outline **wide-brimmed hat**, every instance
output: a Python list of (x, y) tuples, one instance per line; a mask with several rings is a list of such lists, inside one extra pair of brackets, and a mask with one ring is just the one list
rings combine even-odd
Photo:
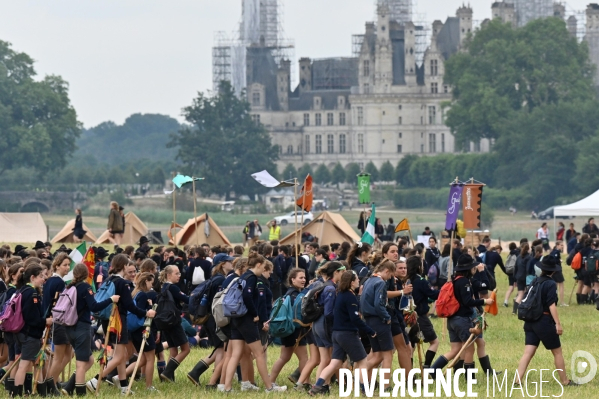
[(63, 244), (58, 248), (57, 252), (67, 252), (68, 248)]
[(95, 248), (95, 254), (97, 258), (103, 258), (107, 256), (107, 250), (102, 247), (99, 247)]
[(540, 268), (541, 270), (549, 272), (554, 272), (559, 270), (559, 265), (556, 259), (552, 256), (546, 256), (544, 257), (543, 257), (542, 261), (537, 263), (536, 266)]
[(36, 240), (35, 247), (34, 245), (33, 250), (41, 249), (45, 249), (46, 246), (45, 243), (39, 240), (37, 242)]
[(13, 253), (16, 254), (17, 254), (23, 250), (27, 249), (29, 247), (25, 247), (19, 244), (17, 245), (16, 245), (14, 250)]
[(479, 262), (478, 262), (471, 257), (471, 256), (466, 254), (462, 254), (458, 259), (457, 264), (454, 268), (454, 271), (467, 271), (479, 265)]
[(139, 244), (141, 246), (146, 243), (149, 243), (150, 241), (146, 236), (142, 236), (140, 239)]

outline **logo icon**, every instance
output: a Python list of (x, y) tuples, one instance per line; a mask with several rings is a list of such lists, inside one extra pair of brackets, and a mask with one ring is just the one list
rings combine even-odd
[(579, 350), (573, 353), (571, 359), (571, 373), (573, 381), (579, 384), (585, 384), (591, 381), (595, 376), (597, 372), (597, 363), (594, 357), (588, 352)]

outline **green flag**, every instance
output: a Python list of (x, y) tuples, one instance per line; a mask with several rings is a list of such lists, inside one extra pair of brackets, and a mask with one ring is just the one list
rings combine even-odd
[(70, 270), (68, 274), (63, 277), (63, 280), (68, 284), (73, 278), (73, 270), (76, 264), (82, 263), (87, 250), (85, 241), (78, 246), (69, 254), (69, 258), (71, 259)]
[(370, 217), (368, 221), (367, 227), (363, 236), (362, 237), (361, 242), (371, 245), (374, 243), (375, 239), (375, 224), (376, 220), (375, 211), (375, 205), (373, 202), (372, 206), (371, 213)]
[(356, 177), (358, 177), (358, 188), (359, 200), (359, 204), (370, 204), (370, 174), (360, 174)]

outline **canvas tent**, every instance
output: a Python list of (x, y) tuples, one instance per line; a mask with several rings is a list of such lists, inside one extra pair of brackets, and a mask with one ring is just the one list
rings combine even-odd
[(561, 206), (556, 206), (554, 209), (554, 216), (599, 216), (599, 190), (589, 196), (578, 201), (573, 203)]
[[(180, 231), (176, 232), (174, 242), (176, 245), (199, 244), (207, 243), (211, 246), (220, 245), (224, 245), (231, 246), (231, 243), (212, 218), (205, 214), (198, 216), (196, 219), (190, 218)], [(208, 219), (208, 229), (206, 226), (206, 219)]]
[(45, 242), (48, 238), (47, 227), (40, 213), (0, 213), (0, 242), (5, 243), (35, 243), (35, 241), (40, 240)]
[[(360, 240), (360, 237), (340, 214), (325, 211), (305, 226), (303, 227), (302, 232), (308, 232), (315, 237), (318, 237), (318, 245), (329, 245), (333, 243), (340, 243), (346, 241), (352, 244)], [(280, 240), (280, 245), (293, 245), (295, 237), (295, 232)]]
[[(73, 243), (75, 242), (73, 234), (73, 230), (75, 225), (75, 219), (70, 219), (65, 225), (56, 235), (52, 238), (51, 243)], [(86, 233), (82, 240), (86, 242), (95, 242), (96, 240), (95, 236), (85, 224), (83, 224), (83, 229), (86, 230)]]
[[(148, 227), (132, 212), (128, 212), (125, 216), (125, 229), (121, 243), (123, 245), (129, 245), (138, 244), (141, 237), (148, 235)], [(96, 244), (103, 244), (110, 243), (109, 236), (110, 234), (107, 229), (101, 236), (97, 239)]]

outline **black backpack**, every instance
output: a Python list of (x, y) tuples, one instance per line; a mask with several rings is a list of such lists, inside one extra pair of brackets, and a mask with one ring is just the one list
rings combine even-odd
[(302, 299), (301, 310), (302, 321), (306, 324), (312, 323), (318, 319), (324, 312), (324, 307), (318, 303), (318, 298), (320, 294), (324, 289), (326, 285), (322, 282), (318, 281), (313, 284), (313, 285), (305, 295)]
[(198, 285), (193, 291), (190, 296), (188, 307), (190, 316), (192, 318), (193, 324), (200, 325), (204, 324), (207, 320), (211, 309), (211, 300), (210, 295), (212, 284), (212, 277)]
[(155, 325), (159, 331), (169, 330), (173, 327), (181, 324), (181, 311), (177, 308), (169, 286), (165, 286), (161, 293), (158, 295), (156, 313), (154, 320)]
[(593, 251), (587, 256), (586, 261), (586, 269), (587, 273), (591, 275), (595, 275), (599, 273), (599, 251)]
[(535, 278), (529, 287), (524, 298), (518, 307), (518, 319), (525, 321), (533, 322), (539, 320), (543, 314), (543, 305), (541, 295), (541, 289), (544, 282), (552, 280), (544, 276), (537, 278)]

